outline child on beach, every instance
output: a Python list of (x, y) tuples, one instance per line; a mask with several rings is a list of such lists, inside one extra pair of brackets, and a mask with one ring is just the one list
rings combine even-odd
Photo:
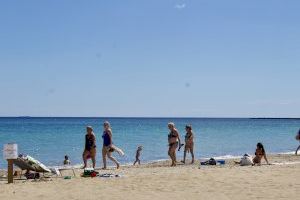
[(69, 159), (68, 155), (65, 155), (65, 158), (63, 164), (66, 165), (70, 165), (71, 163)]
[(141, 152), (143, 147), (141, 146), (140, 145), (137, 149), (136, 154), (136, 159), (133, 165), (135, 165), (137, 162), (140, 166), (140, 158)]

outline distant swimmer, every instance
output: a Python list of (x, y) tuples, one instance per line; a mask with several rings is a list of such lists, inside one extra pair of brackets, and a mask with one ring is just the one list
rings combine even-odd
[(255, 157), (253, 159), (254, 166), (256, 163), (257, 165), (261, 165), (261, 161), (263, 157), (268, 165), (269, 164), (266, 154), (264, 147), (262, 143), (257, 143), (257, 147), (255, 153)]
[[(296, 136), (296, 141), (297, 139), (300, 143), (300, 128)], [(299, 145), (295, 152), (296, 156), (298, 153), (299, 148), (300, 150), (300, 145)]]
[(69, 159), (68, 155), (65, 155), (65, 158), (63, 164), (66, 165), (70, 165), (71, 163)]
[(168, 154), (170, 157), (172, 161), (171, 167), (176, 166), (176, 150), (178, 146), (181, 147), (180, 135), (179, 134), (176, 128), (174, 123), (170, 122), (169, 124), (168, 122), (168, 128), (170, 131), (170, 133), (168, 135), (168, 141), (169, 147)]
[(139, 146), (136, 151), (136, 157), (135, 155), (136, 159), (133, 165), (135, 165), (137, 162), (140, 166), (140, 160), (141, 152), (143, 148), (142, 146)]
[(195, 163), (194, 162), (194, 135), (192, 130), (192, 126), (190, 125), (186, 125), (185, 130), (186, 130), (185, 141), (184, 157), (182, 162), (185, 163), (186, 159), (186, 153), (191, 153), (192, 159), (191, 164)]

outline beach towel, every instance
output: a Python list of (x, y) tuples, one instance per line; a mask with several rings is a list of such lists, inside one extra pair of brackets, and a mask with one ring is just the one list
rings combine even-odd
[(104, 174), (100, 174), (99, 177), (102, 178), (112, 178), (116, 177), (117, 178), (122, 176), (118, 174), (106, 173)]
[(110, 150), (111, 152), (116, 151), (120, 156), (124, 156), (125, 154), (122, 149), (121, 149), (114, 145), (112, 145)]

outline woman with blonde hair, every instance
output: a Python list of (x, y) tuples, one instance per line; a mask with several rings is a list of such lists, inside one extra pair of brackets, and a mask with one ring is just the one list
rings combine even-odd
[(181, 146), (180, 137), (178, 132), (176, 128), (175, 129), (175, 124), (173, 122), (169, 122), (171, 123), (168, 123), (168, 127), (170, 131), (170, 133), (168, 135), (168, 139), (169, 147), (168, 154), (170, 157), (172, 161), (171, 167), (176, 166), (176, 150), (178, 146)]
[(104, 129), (102, 137), (103, 139), (102, 157), (103, 159), (103, 169), (106, 169), (107, 167), (106, 157), (107, 157), (111, 160), (116, 164), (117, 168), (117, 170), (120, 166), (119, 162), (111, 155), (114, 150), (115, 150), (112, 140), (112, 132), (110, 124), (108, 121), (105, 121), (103, 124)]

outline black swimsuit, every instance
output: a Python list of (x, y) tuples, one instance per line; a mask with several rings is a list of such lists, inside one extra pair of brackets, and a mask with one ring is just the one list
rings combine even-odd
[[(168, 139), (173, 138), (177, 138), (177, 136), (172, 132), (174, 131), (170, 132), (169, 136), (168, 134)], [(176, 144), (178, 144), (177, 140), (176, 142), (172, 143), (169, 144), (170, 147)]]
[(94, 140), (95, 140), (93, 135), (86, 135), (85, 138), (85, 149), (88, 151), (92, 150), (91, 149), (96, 147), (95, 143), (94, 145)]

